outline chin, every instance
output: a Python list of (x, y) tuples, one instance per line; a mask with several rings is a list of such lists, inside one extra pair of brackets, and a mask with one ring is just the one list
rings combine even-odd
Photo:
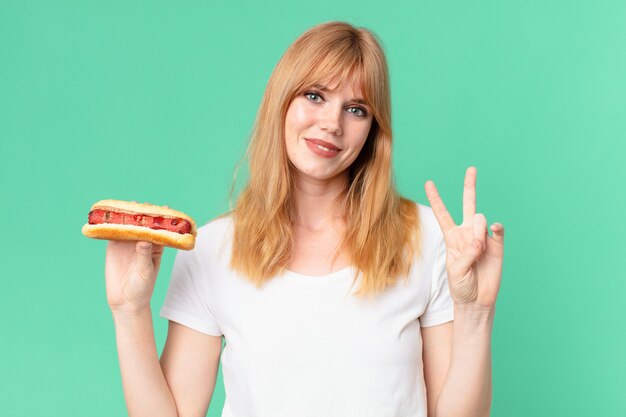
[(341, 174), (341, 172), (334, 171), (329, 171), (321, 169), (311, 168), (312, 167), (302, 169), (296, 166), (297, 173), (303, 177), (323, 181), (335, 178)]

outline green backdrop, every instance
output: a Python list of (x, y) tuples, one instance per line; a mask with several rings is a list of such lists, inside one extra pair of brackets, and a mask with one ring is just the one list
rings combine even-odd
[[(396, 179), (402, 194), (427, 205), (423, 183), (433, 178), (456, 220), (460, 217), (463, 175), (467, 166), (478, 167), (478, 210), (506, 227), (506, 256), (493, 340), (494, 374), (493, 416), (626, 416), (625, 254), (626, 169), (626, 3), (622, 1), (472, 1), (339, 2), (328, 0), (296, 4), (290, 1), (249, 2), (95, 1), (0, 1), (0, 243), (1, 271), (0, 416), (125, 416), (112, 319), (104, 295), (104, 242), (85, 239), (80, 232), (92, 203), (105, 197), (166, 204), (186, 212), (202, 224), (228, 208), (228, 194), (234, 166), (242, 155), (267, 79), (285, 48), (305, 29), (327, 20), (346, 20), (377, 32), (388, 54), (392, 87)], [(167, 249), (153, 299), (157, 344), (162, 349), (168, 323), (156, 316), (165, 295), (175, 251)], [(225, 397), (220, 379), (209, 415), (218, 417)]]

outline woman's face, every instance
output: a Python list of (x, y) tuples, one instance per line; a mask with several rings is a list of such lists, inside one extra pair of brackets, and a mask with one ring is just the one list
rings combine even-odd
[(327, 180), (345, 172), (357, 157), (363, 146), (369, 133), (373, 118), (371, 109), (365, 102), (361, 94), (360, 88), (354, 89), (353, 83), (343, 83), (343, 85), (315, 85), (305, 90), (290, 102), (285, 121), (285, 138), (288, 157), (301, 175), (320, 180)]

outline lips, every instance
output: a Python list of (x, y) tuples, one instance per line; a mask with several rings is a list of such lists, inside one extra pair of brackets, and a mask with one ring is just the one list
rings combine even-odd
[(306, 138), (304, 139), (316, 145), (319, 145), (329, 149), (332, 151), (338, 151), (342, 150), (331, 143), (318, 139), (312, 139)]

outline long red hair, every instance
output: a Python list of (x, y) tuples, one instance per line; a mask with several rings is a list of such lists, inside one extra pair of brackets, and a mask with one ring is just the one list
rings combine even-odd
[(344, 217), (347, 229), (340, 249), (347, 251), (362, 280), (356, 295), (375, 295), (408, 274), (413, 258), (418, 252), (419, 219), (416, 204), (399, 196), (395, 186), (391, 167), (392, 157), (391, 107), (388, 73), (385, 55), (377, 39), (370, 31), (341, 22), (329, 22), (312, 28), (300, 36), (287, 50), (273, 71), (266, 88), (251, 137), (247, 153), (249, 164), (249, 182), (240, 194), (232, 213), (234, 220), (234, 236), (231, 267), (240, 272), (258, 286), (283, 273), (291, 259), (294, 246), (292, 224), (294, 217), (294, 180), (285, 147), (284, 123), (287, 110), (292, 100), (311, 85), (338, 80), (339, 86), (343, 81), (357, 82), (373, 113), (372, 126), (362, 151), (349, 169), (348, 186), (339, 197), (345, 210)]

